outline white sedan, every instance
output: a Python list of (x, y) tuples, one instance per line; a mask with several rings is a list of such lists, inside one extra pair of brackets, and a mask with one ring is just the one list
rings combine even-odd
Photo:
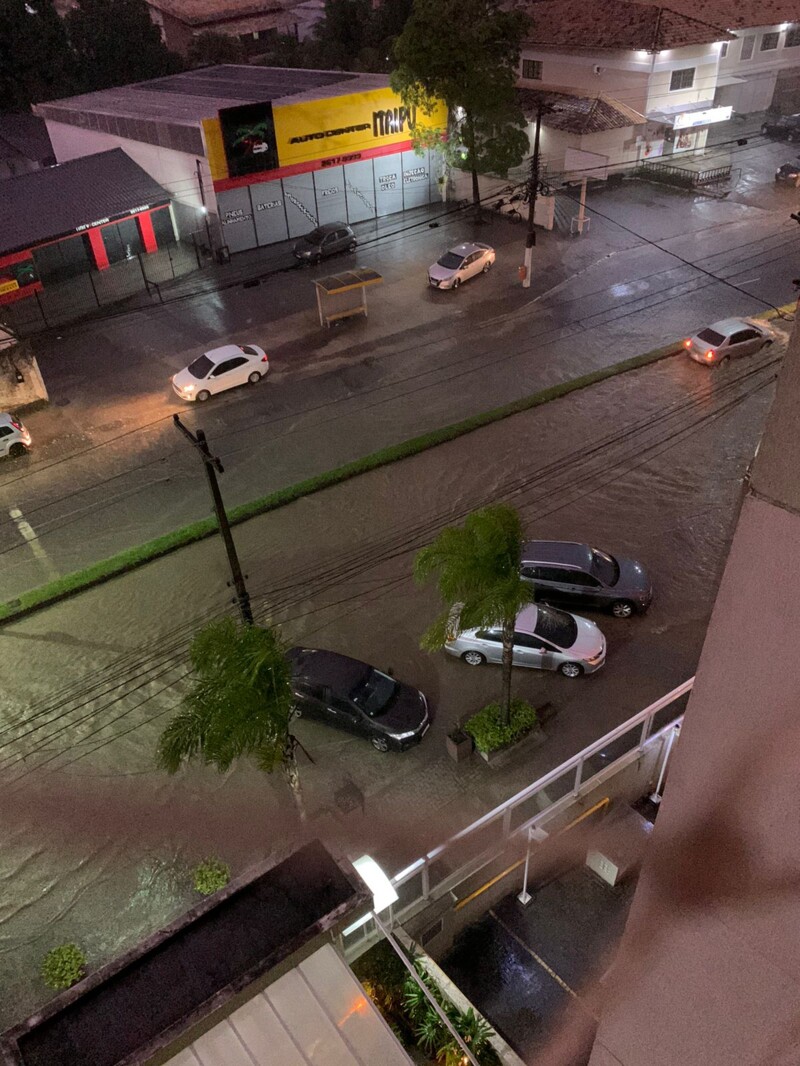
[(766, 324), (750, 318), (729, 318), (715, 323), (701, 330), (694, 336), (685, 340), (684, 345), (690, 357), (697, 362), (707, 365), (717, 365), (729, 359), (754, 354), (773, 343), (774, 335)]
[(462, 282), (482, 273), (487, 273), (495, 262), (496, 254), (494, 248), (482, 243), (462, 243), (450, 249), (434, 264), (429, 269), (428, 274), (429, 282), (432, 287), (443, 289), (457, 289)]
[(269, 371), (269, 360), (264, 350), (255, 345), (239, 345), (229, 344), (207, 352), (172, 377), (173, 389), (182, 400), (202, 402), (208, 400), (211, 395), (247, 383), (255, 384)]

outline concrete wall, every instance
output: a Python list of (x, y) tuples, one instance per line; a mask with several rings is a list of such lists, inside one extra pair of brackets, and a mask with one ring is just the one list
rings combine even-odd
[(530, 80), (520, 77), (518, 83), (520, 87), (536, 89), (544, 86), (569, 88), (592, 95), (601, 93), (618, 100), (638, 111), (643, 111), (646, 103), (651, 58), (637, 59), (635, 53), (599, 53), (594, 56), (560, 55), (527, 47), (522, 49), (522, 58), (542, 61), (542, 80)]
[[(48, 401), (48, 393), (34, 355), (28, 342), (23, 341), (13, 347), (0, 350), (0, 410), (7, 411), (17, 414), (32, 405)], [(23, 382), (17, 382), (16, 370), (22, 374)]]

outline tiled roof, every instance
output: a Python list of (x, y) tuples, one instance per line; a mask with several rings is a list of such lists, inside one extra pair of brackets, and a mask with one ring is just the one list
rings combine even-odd
[(570, 47), (583, 46), (591, 50), (648, 50), (659, 51), (729, 39), (726, 22), (713, 24), (662, 6), (629, 0), (602, 0), (602, 4), (588, 4), (572, 0), (517, 0), (515, 6), (530, 16), (531, 24), (526, 36), (530, 44), (545, 47)]
[(246, 17), (255, 17), (273, 13), (279, 14), (292, 6), (291, 0), (235, 0), (147, 0), (149, 6), (168, 14), (190, 26), (197, 26)]
[[(674, 11), (712, 24), (724, 26), (729, 29), (751, 28), (800, 21), (800, 4), (795, 0), (669, 0), (669, 7)], [(659, 6), (659, 0), (637, 0), (642, 4)]]
[(556, 109), (543, 112), (542, 124), (549, 128), (580, 135), (602, 132), (646, 123), (645, 116), (617, 100), (602, 95), (592, 96), (579, 96), (566, 90), (535, 89), (516, 89), (518, 101), (526, 117), (531, 121), (535, 118), (539, 104)]
[(170, 198), (168, 193), (119, 148), (3, 180), (0, 201), (0, 253), (9, 253), (76, 232), (77, 227), (105, 218), (114, 218), (146, 204), (166, 204)]
[(0, 114), (0, 141), (27, 158), (42, 163), (55, 160), (45, 122), (40, 118), (30, 113)]

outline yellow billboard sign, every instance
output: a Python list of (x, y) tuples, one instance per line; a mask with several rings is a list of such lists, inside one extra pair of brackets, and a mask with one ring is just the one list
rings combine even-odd
[(0, 295), (4, 295), (20, 288), (19, 282), (16, 280), (10, 280), (8, 281), (0, 281)]
[(389, 87), (339, 97), (275, 106), (273, 112), (277, 150), (281, 168), (315, 161), (325, 157), (360, 153), (375, 154), (375, 150), (408, 143), (411, 139), (413, 127), (418, 123), (429, 128), (446, 126), (447, 111), (443, 102), (430, 117), (415, 107), (406, 108), (399, 97)]
[(383, 154), (410, 143), (416, 126), (427, 128), (444, 128), (447, 123), (447, 107), (441, 102), (429, 116), (416, 107), (405, 107), (400, 98), (388, 86), (377, 89), (322, 99), (273, 106), (268, 102), (244, 105), (222, 111), (217, 118), (203, 120), (204, 139), (211, 176), (216, 188), (229, 187), (259, 179), (261, 173), (301, 172), (315, 169), (332, 159), (342, 163)]

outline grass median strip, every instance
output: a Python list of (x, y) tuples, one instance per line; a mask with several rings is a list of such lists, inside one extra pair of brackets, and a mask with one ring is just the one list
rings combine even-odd
[[(229, 510), (231, 524), (237, 524), (368, 472), (415, 455), (512, 416), (532, 409), (615, 376), (644, 367), (676, 353), (680, 349), (671, 344), (536, 392), (520, 399), (382, 449)], [(0, 604), (0, 624), (11, 621), (103, 582), (215, 534), (217, 530), (216, 520), (210, 517), (191, 524), (22, 594), (17, 598)]]

